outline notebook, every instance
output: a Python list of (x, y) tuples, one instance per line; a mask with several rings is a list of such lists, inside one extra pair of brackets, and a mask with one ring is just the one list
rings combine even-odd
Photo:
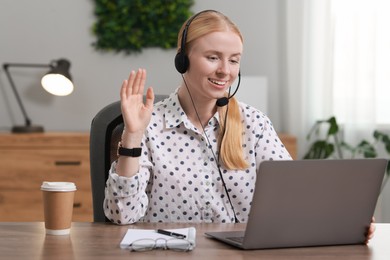
[[(177, 243), (179, 248), (181, 247), (180, 242), (186, 240), (191, 244), (188, 250), (193, 250), (196, 245), (196, 229), (193, 227), (187, 227), (189, 228), (169, 229), (165, 230), (168, 231), (183, 235), (186, 237), (183, 239), (175, 239), (171, 236), (158, 233), (158, 231), (153, 229), (143, 229), (129, 228), (120, 243), (120, 248), (125, 249), (129, 248), (129, 247), (134, 241), (146, 239), (149, 240), (155, 240), (158, 247), (165, 243), (167, 239), (168, 240), (173, 239)], [(171, 247), (175, 248), (175, 244), (171, 243)]]
[(352, 159), (350, 160), (307, 160), (285, 161), (266, 161), (261, 163), (258, 175), (246, 230), (230, 232), (209, 232), (205, 235), (243, 249), (259, 249), (316, 246), (358, 244), (365, 243), (365, 234), (373, 216), (387, 164), (387, 159)]

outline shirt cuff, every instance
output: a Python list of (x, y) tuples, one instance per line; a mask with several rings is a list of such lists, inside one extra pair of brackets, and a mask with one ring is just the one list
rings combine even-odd
[(116, 162), (113, 162), (110, 169), (108, 178), (107, 183), (107, 185), (114, 197), (127, 197), (132, 196), (138, 193), (139, 191), (140, 184), (139, 177), (139, 173), (131, 177), (119, 176), (116, 172)]

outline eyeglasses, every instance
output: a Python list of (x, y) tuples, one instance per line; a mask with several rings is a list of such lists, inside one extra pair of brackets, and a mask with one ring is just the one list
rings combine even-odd
[(164, 250), (169, 249), (171, 250), (184, 252), (192, 249), (192, 245), (189, 240), (181, 239), (172, 239), (158, 238), (156, 239), (140, 239), (135, 241), (131, 244), (129, 245), (129, 249), (132, 251), (149, 251), (155, 249), (162, 249)]

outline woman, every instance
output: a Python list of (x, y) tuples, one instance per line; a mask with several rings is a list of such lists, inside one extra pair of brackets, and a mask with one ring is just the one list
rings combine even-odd
[[(127, 224), (139, 221), (158, 222), (247, 222), (258, 166), (262, 160), (292, 159), (275, 132), (269, 119), (261, 112), (251, 107), (236, 101), (234, 97), (229, 99), (228, 105), (220, 107), (216, 105), (217, 99), (224, 97), (229, 88), (238, 76), (243, 46), (242, 37), (237, 27), (223, 14), (212, 10), (199, 13), (184, 23), (178, 38), (178, 52), (188, 56), (189, 64), (184, 71), (180, 68), (184, 80), (177, 90), (165, 100), (153, 106), (154, 96), (152, 87), (147, 89), (145, 105), (142, 99), (146, 77), (146, 71), (142, 69), (131, 72), (129, 78), (123, 82), (121, 90), (121, 102), (125, 125), (120, 146), (127, 149), (143, 147), (140, 157), (122, 156), (112, 165), (106, 187), (104, 208), (107, 218), (118, 224)], [(140, 149), (134, 149), (130, 152), (139, 152)], [(183, 34), (185, 42), (182, 44)]]
[(136, 72), (132, 71), (128, 79), (123, 82), (121, 90), (121, 105), (125, 126), (119, 148), (120, 158), (112, 164), (106, 186), (104, 208), (107, 218), (118, 224), (127, 224), (139, 221), (156, 222), (218, 222), (223, 223), (247, 221), (258, 168), (263, 160), (291, 160), (290, 156), (274, 130), (271, 121), (261, 112), (245, 104), (238, 102), (233, 96), (226, 105), (216, 106), (216, 100), (226, 103), (222, 98), (226, 96), (232, 83), (239, 77), (240, 62), (243, 51), (243, 38), (235, 24), (218, 11), (208, 10), (196, 14), (183, 24), (178, 37), (178, 54), (175, 64), (183, 79), (181, 85), (167, 99), (154, 105), (154, 95), (152, 87), (147, 89), (145, 104), (142, 100), (146, 78), (146, 70), (140, 69)]

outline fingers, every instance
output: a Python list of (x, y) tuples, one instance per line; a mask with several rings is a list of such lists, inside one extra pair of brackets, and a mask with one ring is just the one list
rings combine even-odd
[(370, 226), (370, 230), (368, 232), (368, 234), (367, 234), (365, 243), (368, 244), (370, 240), (374, 237), (375, 228), (373, 229), (372, 230)]
[(133, 71), (131, 71), (129, 75), (129, 77), (127, 81), (126, 89), (126, 93), (124, 93), (128, 96), (130, 96), (133, 92), (133, 87), (135, 79), (135, 72)]
[(369, 230), (370, 235), (371, 233), (371, 238), (372, 238), (376, 229), (376, 226), (373, 224), (371, 224)]
[[(120, 93), (120, 95), (122, 102), (127, 102), (131, 96), (137, 96), (137, 100), (142, 103), (142, 98), (144, 90), (144, 88), (146, 80), (146, 70), (144, 69), (138, 69), (138, 71), (137, 72), (133, 71), (130, 72), (129, 77), (128, 79), (123, 81)], [(151, 111), (153, 110), (154, 98), (154, 94), (153, 90), (150, 86), (147, 90), (146, 96), (146, 100), (144, 105), (147, 109)], [(133, 101), (131, 103), (135, 104), (133, 102)]]
[(372, 221), (373, 221), (370, 225), (367, 231), (366, 238), (366, 244), (374, 237), (375, 229), (376, 231), (376, 227), (373, 222), (376, 221), (373, 218)]
[(147, 109), (152, 110), (153, 110), (154, 99), (154, 95), (153, 88), (149, 87), (147, 90), (146, 96), (146, 100), (145, 105)]
[(121, 87), (120, 94), (121, 100), (125, 100), (127, 96), (127, 92), (128, 80), (124, 80)]
[(133, 93), (135, 94), (139, 94), (143, 95), (145, 83), (146, 81), (146, 70), (144, 69), (139, 69), (137, 73), (136, 78), (134, 84)]
[(146, 70), (144, 69), (138, 69), (138, 71), (137, 72), (133, 71), (130, 72), (128, 79), (123, 81), (121, 91), (121, 98), (123, 99), (132, 95), (143, 95), (145, 82), (146, 82)]
[(128, 95), (137, 94), (143, 94), (144, 85), (146, 80), (146, 70), (144, 69), (138, 69), (138, 71), (137, 72), (133, 71), (132, 70), (127, 81), (127, 91), (126, 91)]

